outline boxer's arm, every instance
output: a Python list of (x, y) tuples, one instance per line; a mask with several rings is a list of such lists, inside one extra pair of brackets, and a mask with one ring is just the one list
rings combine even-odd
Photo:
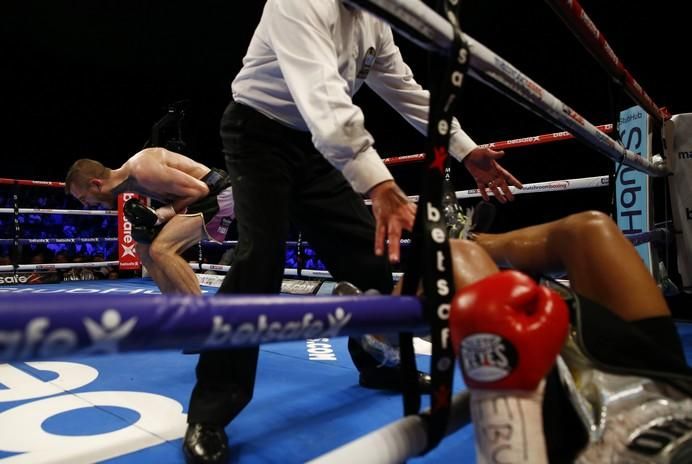
[(197, 201), (205, 197), (209, 194), (208, 186), (200, 180), (182, 171), (169, 167), (164, 167), (161, 177), (161, 182), (165, 182), (169, 189), (169, 194), (175, 196), (176, 200), (171, 203), (167, 211), (165, 210), (159, 213), (170, 215), (169, 219), (174, 215), (180, 213), (184, 213), (187, 207)]
[(542, 420), (543, 380), (552, 367), (566, 337), (569, 323), (568, 311), (564, 302), (557, 293), (538, 285), (529, 277), (516, 271), (504, 271), (490, 276), (461, 289), (454, 298), (450, 315), (450, 329), (453, 346), (459, 358), (465, 383), (471, 388), (471, 411), (476, 435), (477, 463), (508, 462), (537, 464), (548, 463)]
[(209, 171), (205, 166), (179, 154), (171, 152), (162, 148), (153, 148), (142, 151), (132, 159), (129, 174), (136, 178), (139, 184), (149, 191), (158, 193), (163, 197), (175, 197), (174, 201), (156, 210), (161, 223), (170, 220), (175, 214), (184, 213), (189, 205), (208, 195), (209, 191), (208, 186), (193, 174), (199, 175)]

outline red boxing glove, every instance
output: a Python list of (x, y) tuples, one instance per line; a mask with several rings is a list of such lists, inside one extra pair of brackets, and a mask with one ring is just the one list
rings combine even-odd
[(569, 314), (565, 303), (556, 292), (538, 284), (525, 274), (515, 271), (502, 271), (461, 289), (454, 297), (449, 322), (454, 350), (460, 361), (465, 383), (471, 388), (488, 389), (534, 390), (552, 367), (563, 345), (569, 327)]

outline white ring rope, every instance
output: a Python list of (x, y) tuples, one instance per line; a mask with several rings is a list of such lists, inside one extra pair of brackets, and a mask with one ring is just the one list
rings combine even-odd
[[(510, 188), (514, 194), (531, 193), (537, 193), (590, 188), (603, 187), (608, 185), (608, 176), (594, 176), (594, 177), (567, 179), (542, 182), (529, 184), (525, 184), (523, 189)], [(118, 211), (102, 210), (60, 210), (40, 209), (20, 208), (19, 213), (58, 214), (97, 215), (106, 215), (113, 216), (118, 214)], [(470, 189), (456, 192), (456, 198), (468, 198), (480, 196), (478, 189)], [(10, 208), (0, 208), (0, 213), (12, 213), (15, 211)], [(418, 201), (418, 195), (408, 197), (414, 201)], [(366, 199), (365, 203), (371, 206), (371, 200)]]
[[(117, 216), (118, 212), (114, 210), (79, 210), (57, 209), (29, 208), (19, 208), (17, 212), (20, 214), (41, 214), (84, 215), (107, 216)], [(0, 208), (0, 214), (11, 214), (15, 213), (14, 208)]]
[[(607, 176), (596, 176), (584, 178), (567, 179), (525, 184), (522, 189), (517, 189), (511, 185), (509, 190), (515, 195), (519, 194), (540, 193), (594, 188), (607, 187), (609, 184), (609, 177)], [(480, 197), (479, 189), (468, 189), (470, 190), (459, 191), (455, 192), (456, 198), (465, 198)]]
[[(30, 239), (17, 239), (17, 242), (22, 243), (88, 243), (109, 242), (118, 241), (117, 237), (99, 237), (95, 238), (52, 238)], [(10, 239), (0, 238), (0, 243), (12, 242), (16, 241), (14, 239)]]
[[(331, 275), (328, 271), (324, 270), (300, 269), (300, 275), (297, 268), (284, 268), (284, 276), (295, 276), (316, 278), (323, 279), (332, 279)], [(230, 270), (232, 266), (226, 265), (208, 264), (193, 262), (188, 262), (190, 267), (197, 270), (208, 270), (222, 272), (226, 272)], [(404, 274), (400, 272), (395, 272), (393, 276), (396, 280)]]
[[(529, 184), (526, 184), (522, 190), (518, 190), (513, 187), (511, 187), (513, 193), (517, 194), (555, 191), (588, 188), (593, 188), (601, 186), (607, 186), (607, 183), (599, 185), (600, 180), (604, 178), (607, 180), (607, 175), (587, 178), (569, 179), (552, 181)], [(101, 215), (116, 216), (119, 211), (111, 210), (67, 210), (45, 209), (20, 208), (18, 213), (55, 214), (96, 215)], [(457, 198), (467, 198), (480, 196), (477, 189), (471, 189), (456, 192)], [(0, 208), (0, 213), (14, 213), (13, 208)], [(371, 204), (371, 200), (364, 200), (367, 205)], [(411, 196), (412, 199), (418, 200), (418, 196)], [(562, 187), (566, 185), (569, 187)]]
[(119, 261), (102, 261), (98, 262), (84, 262), (62, 263), (40, 264), (18, 264), (16, 267), (12, 265), (0, 265), (0, 272), (7, 271), (31, 271), (35, 270), (39, 271), (60, 269), (79, 268), (95, 268), (107, 266), (116, 266), (120, 264)]
[[(527, 184), (524, 184), (523, 189), (518, 189), (514, 187), (510, 186), (511, 192), (516, 195), (519, 194), (538, 193), (551, 192), (606, 187), (610, 184), (608, 176), (593, 176), (593, 177), (569, 179), (557, 180)], [(480, 197), (480, 193), (478, 189), (470, 189), (468, 190), (456, 191), (455, 195), (457, 199), (467, 198)], [(417, 195), (407, 196), (412, 202), (418, 202), (419, 196)], [(372, 205), (371, 200), (367, 199), (365, 204)]]
[[(240, 242), (237, 240), (228, 240), (221, 242), (214, 240), (202, 240), (202, 242), (211, 244), (222, 245), (236, 245)], [(285, 244), (290, 247), (299, 245), (304, 246), (309, 246), (309, 242), (305, 241), (300, 242), (296, 241), (286, 241)]]
[[(201, 240), (202, 243), (221, 246), (224, 245), (236, 245), (240, 244), (238, 240), (229, 240), (221, 242), (214, 240)], [(406, 245), (411, 245), (412, 240), (407, 238), (405, 239), (400, 239), (400, 243)], [(299, 242), (293, 241), (286, 241), (286, 246), (297, 246)], [(310, 243), (308, 241), (304, 241), (300, 244), (306, 247), (310, 247)]]

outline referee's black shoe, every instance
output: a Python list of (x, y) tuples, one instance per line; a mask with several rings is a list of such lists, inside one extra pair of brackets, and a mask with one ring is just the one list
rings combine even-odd
[[(401, 392), (403, 388), (400, 368), (396, 367), (391, 367), (387, 368), (383, 367), (381, 368), (375, 368), (365, 369), (360, 372), (359, 379), (359, 385), (365, 388), (383, 390), (388, 390)], [(431, 384), (431, 376), (418, 370), (417, 379), (418, 389), (420, 393), (430, 393), (432, 389)]]
[(219, 426), (199, 423), (189, 423), (183, 441), (183, 450), (187, 464), (226, 464), (229, 458), (228, 443), (228, 439), (223, 426)]

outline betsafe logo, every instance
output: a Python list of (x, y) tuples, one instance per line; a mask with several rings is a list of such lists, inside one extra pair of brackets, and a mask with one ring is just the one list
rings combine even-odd
[(21, 275), (11, 275), (7, 276), (0, 276), (0, 285), (5, 284), (20, 284), (27, 283), (29, 279), (28, 278), (27, 276)]
[[(29, 320), (23, 330), (0, 330), (0, 361), (41, 357), (72, 352), (80, 346), (79, 335), (76, 331), (66, 327), (56, 327), (51, 319), (47, 317), (39, 317)], [(134, 328), (137, 323), (136, 316), (124, 321), (116, 309), (107, 309), (102, 314), (98, 321), (87, 317), (81, 320), (89, 339), (88, 345), (80, 350), (81, 354), (118, 353), (118, 342), (126, 338)]]

